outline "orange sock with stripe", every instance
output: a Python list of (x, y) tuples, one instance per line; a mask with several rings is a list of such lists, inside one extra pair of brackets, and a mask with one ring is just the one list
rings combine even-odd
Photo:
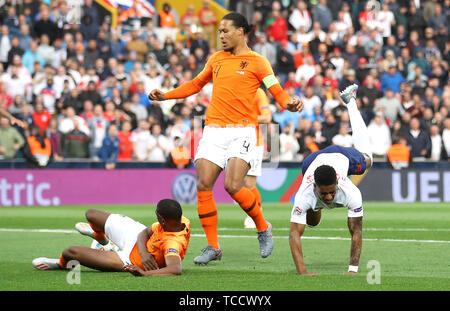
[(219, 246), (217, 228), (218, 220), (217, 209), (213, 197), (212, 191), (197, 191), (197, 208), (200, 221), (206, 235), (207, 240), (209, 245), (216, 249), (220, 248)]
[(94, 237), (100, 244), (104, 245), (108, 244), (109, 240), (107, 238), (105, 234), (102, 230), (98, 228), (93, 224), (90, 221), (89, 224), (93, 230), (94, 232)]
[(61, 268), (62, 269), (66, 269), (67, 267), (67, 262), (63, 257), (61, 253), (60, 258), (58, 263)]
[(261, 231), (267, 230), (268, 225), (263, 216), (262, 212), (261, 207), (258, 203), (257, 198), (253, 192), (246, 187), (242, 187), (239, 191), (232, 195), (231, 196), (241, 207), (254, 221), (258, 232)]
[(250, 189), (250, 190), (255, 196), (257, 202), (260, 207), (261, 207), (262, 201), (260, 193), (257, 187), (256, 186)]

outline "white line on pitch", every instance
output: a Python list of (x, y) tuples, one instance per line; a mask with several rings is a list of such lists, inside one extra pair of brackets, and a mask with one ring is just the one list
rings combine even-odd
[[(79, 233), (75, 230), (53, 229), (31, 229), (9, 228), (0, 228), (0, 232), (30, 232), (53, 233)], [(363, 241), (372, 241), (395, 242), (405, 242), (428, 243), (450, 243), (450, 241), (440, 240), (426, 240), (404, 239), (390, 239), (386, 238), (380, 239), (368, 238), (364, 238)], [(307, 236), (303, 236), (302, 239), (327, 240), (350, 240), (350, 238), (338, 237), (323, 237)], [(220, 238), (255, 238), (256, 235), (219, 235)], [(287, 239), (289, 236), (273, 236), (273, 238), (280, 239)], [(205, 237), (205, 234), (191, 234), (192, 237)]]

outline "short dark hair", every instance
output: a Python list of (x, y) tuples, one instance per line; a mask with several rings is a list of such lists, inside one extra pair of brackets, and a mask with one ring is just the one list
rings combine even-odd
[(318, 167), (317, 167), (314, 173), (314, 177), (315, 183), (318, 186), (327, 186), (332, 185), (337, 183), (336, 172), (334, 168), (328, 165), (322, 165)]
[(233, 21), (233, 25), (237, 28), (238, 28), (242, 27), (244, 30), (244, 34), (247, 34), (251, 32), (253, 27), (253, 26), (248, 24), (247, 18), (243, 15), (239, 13), (235, 12), (230, 12), (232, 13), (229, 13), (222, 18), (224, 20), (229, 20)]
[(160, 200), (157, 204), (156, 212), (162, 217), (167, 220), (180, 220), (182, 216), (182, 210), (181, 206), (177, 201), (170, 199), (162, 199), (164, 200)]

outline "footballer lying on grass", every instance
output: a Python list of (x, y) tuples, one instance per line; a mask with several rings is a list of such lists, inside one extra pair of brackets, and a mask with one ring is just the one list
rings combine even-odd
[(148, 228), (142, 224), (126, 216), (119, 214), (112, 214), (94, 209), (87, 209), (86, 218), (89, 223), (77, 223), (75, 227), (80, 233), (91, 237), (103, 245), (107, 245), (110, 241), (119, 247), (119, 251), (103, 251), (81, 246), (70, 246), (63, 251), (59, 259), (51, 259), (43, 257), (34, 259), (32, 263), (37, 269), (46, 270), (67, 269), (67, 263), (72, 260), (76, 260), (83, 266), (102, 271), (127, 271), (137, 276), (168, 275), (180, 275), (182, 271), (182, 262), (189, 243), (190, 233), (190, 221), (182, 215), (182, 210), (179, 202), (169, 199), (159, 201), (156, 208), (156, 214), (158, 221)]

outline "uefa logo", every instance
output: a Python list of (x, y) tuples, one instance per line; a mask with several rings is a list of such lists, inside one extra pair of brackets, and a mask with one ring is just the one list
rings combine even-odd
[(196, 183), (197, 181), (196, 176), (190, 173), (182, 173), (177, 176), (173, 182), (172, 187), (172, 197), (176, 200), (181, 204), (196, 204)]

